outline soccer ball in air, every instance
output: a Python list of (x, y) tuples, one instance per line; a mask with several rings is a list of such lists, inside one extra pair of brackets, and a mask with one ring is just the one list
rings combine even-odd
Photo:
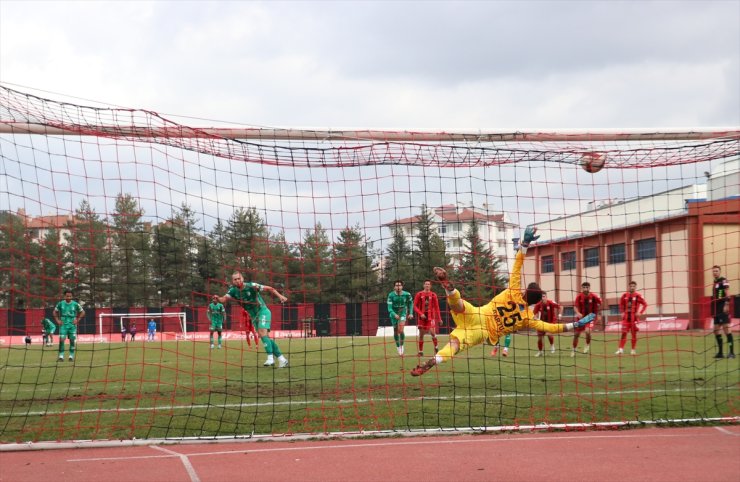
[(582, 155), (579, 163), (582, 168), (586, 171), (593, 174), (598, 172), (604, 167), (606, 159), (605, 155), (601, 153), (591, 152), (587, 152)]

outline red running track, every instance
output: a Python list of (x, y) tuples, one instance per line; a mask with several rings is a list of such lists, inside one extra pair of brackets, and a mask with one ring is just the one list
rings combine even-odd
[(205, 443), (155, 446), (141, 446), (0, 452), (0, 481), (42, 481), (59, 480), (80, 482), (135, 481), (279, 481), (443, 481), (448, 482), (506, 480), (511, 481), (621, 481), (636, 482), (685, 481), (738, 482), (740, 478), (740, 425), (712, 427), (656, 428), (604, 431), (496, 434), (335, 440)]

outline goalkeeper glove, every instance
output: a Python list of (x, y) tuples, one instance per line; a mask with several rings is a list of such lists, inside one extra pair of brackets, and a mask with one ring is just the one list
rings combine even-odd
[(531, 243), (531, 242), (535, 241), (541, 237), (536, 235), (537, 228), (531, 226), (526, 228), (524, 234), (520, 243), (522, 247), (527, 248)]
[(596, 316), (594, 313), (590, 313), (584, 317), (574, 323), (574, 328), (579, 328), (584, 326), (590, 323), (594, 320)]

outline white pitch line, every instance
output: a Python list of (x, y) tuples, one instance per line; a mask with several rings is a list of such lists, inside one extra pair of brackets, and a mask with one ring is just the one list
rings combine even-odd
[(179, 458), (190, 478), (191, 482), (201, 482), (196, 472), (189, 459), (186, 455), (158, 446), (151, 446), (152, 449), (158, 450)]
[[(608, 396), (606, 397), (614, 397), (622, 395), (657, 394), (662, 394), (682, 392), (687, 389), (676, 388), (672, 390), (630, 390), (548, 394), (524, 394), (510, 393), (506, 394), (441, 397), (428, 397), (361, 399), (354, 398), (350, 399), (328, 400), (291, 400), (283, 402), (263, 402), (219, 404), (178, 405), (172, 406), (112, 408), (58, 411), (8, 412), (0, 412), (0, 416), (8, 417), (13, 416), (33, 416), (63, 414), (67, 415), (91, 413), (102, 413), (143, 412), (167, 410), (183, 410), (229, 408), (245, 408), (263, 406), (284, 406), (289, 405), (304, 406), (326, 404), (349, 404), (382, 403), (404, 401), (445, 401), (516, 398), (516, 397), (539, 398), (547, 396), (554, 397), (578, 397), (583, 398)], [(691, 391), (706, 391), (717, 392), (717, 388), (698, 388)], [(727, 390), (736, 390), (732, 387), (722, 387)]]
[(740, 436), (740, 434), (732, 432), (723, 428), (724, 427), (715, 426), (714, 428), (727, 435), (734, 436)]

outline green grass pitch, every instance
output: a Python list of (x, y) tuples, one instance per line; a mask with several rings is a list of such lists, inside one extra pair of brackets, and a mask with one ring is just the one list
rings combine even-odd
[[(716, 360), (713, 336), (688, 332), (679, 334), (640, 334), (637, 356), (615, 356), (618, 334), (595, 334), (590, 353), (570, 357), (570, 335), (557, 336), (558, 352), (536, 358), (536, 336), (516, 333), (510, 357), (491, 357), (489, 346), (475, 347), (417, 379), (408, 373), (418, 363), (416, 339), (407, 337), (404, 358), (398, 356), (392, 339), (365, 337), (283, 339), (278, 342), (290, 361), (288, 369), (262, 367), (266, 355), (239, 341), (228, 341), (222, 350), (211, 350), (208, 343), (191, 341), (81, 344), (74, 363), (57, 361), (57, 348), (13, 346), (0, 349), (0, 439), (1, 443), (64, 440), (199, 437), (203, 438), (279, 434), (462, 429), (515, 425), (678, 420), (739, 416), (740, 376), (737, 360)], [(424, 347), (430, 356), (432, 345), (428, 338)], [(440, 347), (448, 340), (442, 335)]]

